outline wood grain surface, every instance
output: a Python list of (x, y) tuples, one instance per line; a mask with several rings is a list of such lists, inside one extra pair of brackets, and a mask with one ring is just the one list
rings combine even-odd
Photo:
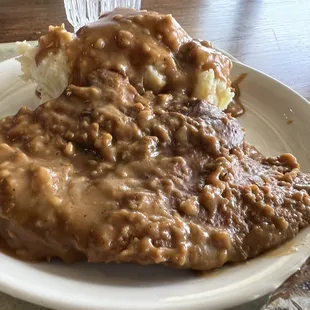
[[(172, 0), (142, 0), (142, 8), (173, 14), (182, 26), (194, 37), (211, 40), (216, 46), (225, 50), (243, 62), (277, 78), (310, 100), (310, 0), (304, 0)], [(47, 30), (48, 25), (65, 22), (68, 29), (73, 29), (66, 20), (63, 0), (0, 0), (0, 43), (21, 40), (34, 40)]]

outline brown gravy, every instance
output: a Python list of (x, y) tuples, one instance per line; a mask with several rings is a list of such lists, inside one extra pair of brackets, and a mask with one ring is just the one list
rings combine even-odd
[(225, 113), (229, 113), (230, 114), (234, 117), (238, 117), (244, 114), (245, 113), (245, 109), (242, 103), (241, 98), (240, 83), (246, 78), (247, 74), (248, 73), (245, 73), (241, 74), (233, 81), (231, 85), (234, 90), (235, 95), (234, 98), (225, 111)]
[(178, 267), (205, 270), (219, 267), (228, 262), (239, 262), (258, 255), (292, 238), (302, 228), (308, 225), (310, 218), (310, 175), (301, 173), (295, 158), (287, 153), (276, 158), (265, 158), (244, 141), (244, 132), (236, 119), (220, 111), (216, 107), (200, 100), (183, 99), (170, 101), (168, 105), (161, 95), (147, 94), (141, 96), (126, 79), (116, 72), (100, 70), (91, 74), (88, 79), (89, 87), (70, 86), (67, 92), (57, 99), (47, 102), (34, 111), (23, 108), (17, 115), (0, 120), (0, 234), (20, 258), (28, 260), (59, 258), (67, 262), (86, 260), (93, 262), (134, 262), (142, 264), (160, 263)]
[[(155, 12), (139, 11), (128, 9), (117, 9), (110, 13), (104, 14), (95, 23), (82, 27), (73, 38), (62, 27), (55, 27), (46, 35), (41, 37), (39, 41), (39, 51), (36, 58), (37, 63), (40, 63), (47, 53), (56, 51), (64, 44), (72, 70), (70, 83), (77, 85), (85, 85), (86, 77), (95, 69), (105, 69), (117, 72), (127, 77), (132, 85), (142, 94), (147, 91), (155, 93), (183, 93), (189, 96), (193, 93), (198, 76), (196, 73), (213, 69), (215, 77), (230, 85), (229, 75), (232, 65), (230, 59), (215, 50), (209, 42), (192, 39), (174, 19), (170, 14), (160, 14)], [(155, 71), (162, 79), (156, 79), (151, 77), (150, 71)]]
[[(121, 16), (105, 17), (95, 25), (81, 29), (75, 41), (68, 48), (78, 62), (73, 64), (75, 74), (71, 78), (75, 82), (58, 98), (41, 105), (34, 111), (23, 107), (16, 115), (0, 119), (0, 235), (21, 259), (49, 259), (58, 257), (67, 262), (86, 260), (90, 262), (127, 262), (143, 264), (164, 264), (175, 267), (205, 270), (220, 267), (227, 262), (239, 262), (254, 257), (291, 239), (310, 222), (310, 175), (302, 172), (294, 156), (289, 153), (267, 159), (244, 141), (244, 133), (237, 119), (204, 101), (191, 98), (188, 94), (193, 84), (193, 65), (202, 70), (218, 64), (217, 78), (228, 79), (227, 71), (231, 65), (230, 60), (212, 50), (209, 43), (189, 39), (170, 16), (143, 13), (126, 18)], [(159, 93), (147, 84), (142, 74), (149, 65), (158, 65), (157, 69), (166, 72), (167, 81), (164, 87), (168, 93)], [(131, 59), (126, 48), (144, 49), (145, 55), (135, 54)], [(102, 54), (96, 50), (102, 47), (103, 42), (108, 43)], [(44, 37), (40, 43), (52, 48)], [(181, 95), (175, 96), (174, 89), (181, 90)], [(149, 36), (152, 31), (159, 35)], [(102, 32), (97, 29), (105, 25)], [(126, 30), (132, 30), (132, 37)]]

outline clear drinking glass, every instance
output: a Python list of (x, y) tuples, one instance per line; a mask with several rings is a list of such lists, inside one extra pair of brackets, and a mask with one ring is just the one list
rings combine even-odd
[(74, 28), (75, 32), (81, 27), (89, 23), (96, 21), (102, 12), (110, 11), (117, 7), (121, 7), (132, 8), (139, 10), (141, 6), (141, 0), (64, 0), (64, 2), (67, 18), (70, 23)]

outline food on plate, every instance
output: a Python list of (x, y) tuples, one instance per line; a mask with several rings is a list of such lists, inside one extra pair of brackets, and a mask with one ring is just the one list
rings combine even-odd
[[(187, 61), (175, 61), (179, 42), (186, 45), (187, 35), (171, 17), (145, 12), (123, 16), (117, 11), (105, 16), (95, 24), (84, 28), (71, 40), (96, 42), (100, 38), (108, 50), (104, 58), (112, 63), (119, 57), (125, 61), (131, 54), (108, 54), (116, 47), (110, 41), (119, 42), (112, 29), (129, 29), (134, 38), (142, 37), (157, 53), (165, 53), (169, 65), (162, 70), (161, 55), (153, 62), (136, 69), (136, 63), (127, 62), (123, 72), (113, 67), (106, 67), (86, 58), (86, 68), (82, 66), (84, 53), (72, 52), (79, 55), (75, 64), (68, 67), (68, 80), (70, 84), (58, 98), (49, 100), (33, 111), (23, 108), (15, 115), (0, 120), (0, 236), (19, 258), (29, 260), (49, 260), (56, 257), (68, 262), (86, 260), (90, 262), (127, 262), (143, 264), (163, 264), (174, 267), (206, 270), (219, 267), (228, 262), (239, 262), (258, 255), (294, 237), (310, 220), (310, 175), (302, 172), (294, 156), (289, 154), (266, 158), (244, 140), (244, 132), (236, 119), (220, 110), (216, 101), (209, 102), (194, 95), (197, 86), (204, 87), (198, 80), (205, 73), (189, 68), (197, 63), (188, 61), (188, 68), (183, 69)], [(195, 54), (206, 60), (214, 52), (197, 41), (189, 41), (188, 45), (197, 47)], [(49, 44), (52, 55), (42, 49), (40, 60), (57, 55), (57, 48)], [(158, 31), (162, 40), (168, 40), (169, 44), (154, 40)], [(160, 91), (157, 86), (162, 83), (156, 80), (165, 81)], [(225, 79), (229, 90), (228, 69)], [(68, 58), (72, 56), (66, 47), (65, 52)], [(208, 63), (209, 71), (217, 66)], [(227, 69), (231, 66), (227, 59)], [(224, 62), (226, 58), (219, 56)]]
[(80, 29), (75, 35), (66, 31), (63, 26), (50, 28), (48, 33), (40, 38), (38, 47), (31, 47), (24, 42), (19, 44), (19, 48), (23, 55), (19, 59), (22, 65), (24, 79), (34, 80), (37, 84), (42, 97), (42, 102), (52, 98), (57, 98), (69, 84), (83, 85), (87, 76), (95, 69), (105, 69), (114, 71), (128, 78), (130, 82), (141, 95), (148, 90), (157, 94), (162, 93), (173, 93), (179, 96), (187, 96), (205, 100), (216, 105), (221, 109), (225, 109), (234, 96), (230, 86), (229, 74), (231, 67), (231, 61), (213, 48), (210, 42), (192, 39), (180, 26), (171, 15), (164, 15), (153, 12), (137, 11), (130, 9), (117, 9), (111, 13), (103, 14), (101, 18), (96, 22)]

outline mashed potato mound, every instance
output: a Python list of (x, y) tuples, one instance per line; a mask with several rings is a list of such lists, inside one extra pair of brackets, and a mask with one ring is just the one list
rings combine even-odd
[[(38, 47), (31, 47), (26, 41), (17, 43), (21, 56), (16, 59), (21, 63), (22, 77), (26, 81), (31, 80), (37, 84), (37, 89), (41, 94), (41, 103), (57, 97), (73, 82), (82, 86), (91, 70), (100, 68), (119, 72), (127, 77), (140, 92), (150, 90), (155, 94), (180, 92), (190, 97), (205, 100), (223, 110), (232, 101), (234, 94), (230, 86), (229, 73), (231, 66), (230, 59), (213, 49), (212, 45), (203, 41), (193, 40), (176, 22), (171, 16), (145, 12), (137, 17), (139, 27), (144, 31), (143, 35), (129, 24), (121, 23), (119, 14), (111, 12), (95, 23), (95, 27), (90, 26), (83, 28), (75, 35), (66, 31), (63, 25), (58, 27), (50, 27), (48, 34), (40, 38)], [(123, 18), (135, 22), (137, 12), (131, 12)], [(186, 61), (184, 68), (180, 66), (178, 56), (180, 51), (185, 54), (180, 58)], [(164, 33), (159, 35), (153, 35), (153, 28), (149, 31), (149, 27), (158, 27), (154, 30)], [(174, 35), (165, 39), (166, 27)], [(72, 75), (77, 76), (81, 79), (77, 81), (72, 80)], [(77, 64), (78, 72), (74, 71), (73, 63)], [(163, 22), (164, 28), (160, 31), (159, 24)], [(220, 68), (220, 74), (214, 71), (213, 68)], [(136, 66), (140, 60), (144, 67)], [(176, 50), (176, 42), (181, 45)], [(154, 26), (149, 22), (154, 19)], [(180, 83), (180, 90), (175, 88)], [(105, 17), (110, 22), (105, 23)], [(115, 22), (111, 24), (111, 17)], [(143, 23), (143, 16), (147, 22)], [(98, 48), (98, 41), (102, 42)], [(36, 55), (40, 55), (39, 62)], [(180, 77), (184, 78), (179, 83)]]

